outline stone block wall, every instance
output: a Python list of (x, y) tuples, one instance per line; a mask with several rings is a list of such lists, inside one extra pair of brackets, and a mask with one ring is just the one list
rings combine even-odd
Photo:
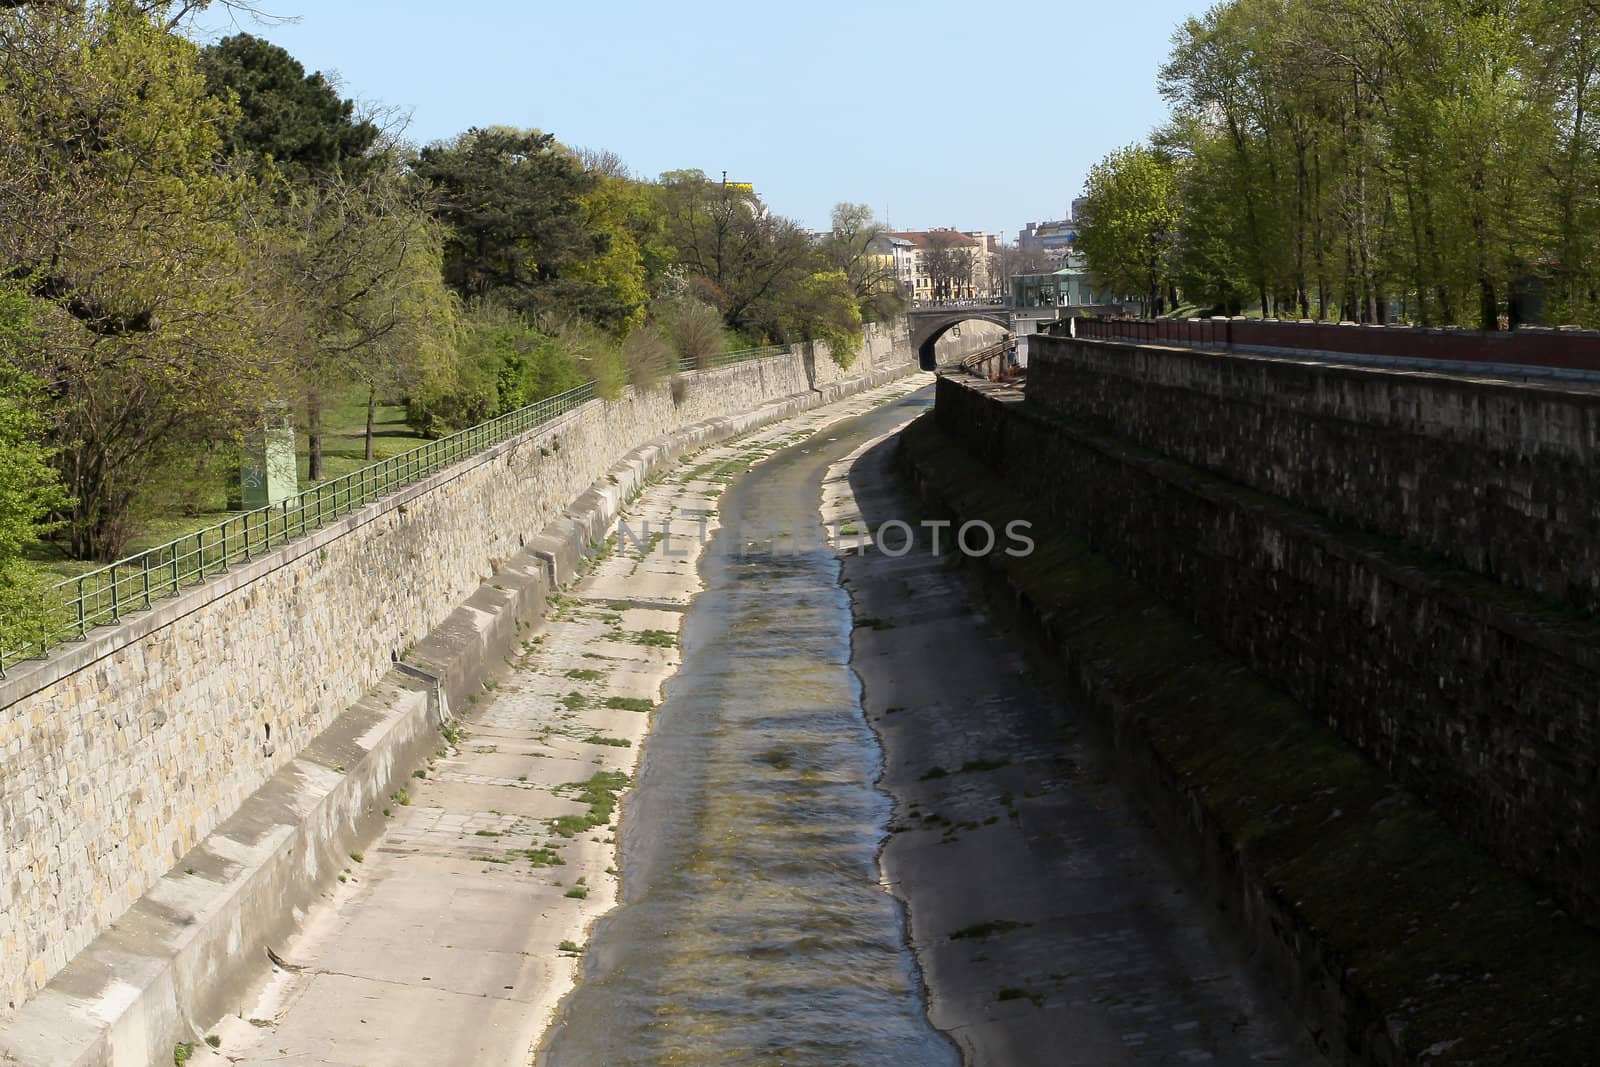
[(903, 327), (870, 329), (866, 349), (848, 372), (838, 369), (823, 347), (688, 375), (678, 400), (668, 383), (609, 402), (600, 400), (388, 497), (334, 524), (34, 663), (16, 666), (0, 684), (0, 1012), (25, 1002), (190, 849), (328, 726), (499, 568), (629, 450), (700, 420), (741, 412), (876, 370), (915, 365)]
[(1299, 363), (1259, 357), (1051, 337), (1030, 338), (1029, 403), (1083, 426), (1121, 437), (1367, 532), (1394, 539), (1491, 579), (1562, 601), (1600, 617), (1600, 430), (1600, 392), (1546, 385), (1502, 384), (1399, 371)]
[[(1547, 887), (1574, 914), (1594, 925), (1600, 918), (1600, 627), (1494, 582), (1423, 562), (1393, 542), (1354, 533), (1284, 499), (1258, 492), (1058, 413), (1061, 406), (1040, 401), (1039, 378), (1030, 378), (1029, 398), (964, 377), (941, 378), (936, 410), (939, 425), (1129, 575), (1183, 612), (1213, 638), (1314, 713), (1502, 862)], [(1185, 404), (1207, 405), (1206, 396), (1156, 385), (1148, 396), (1126, 399), (1129, 408), (1154, 418), (1164, 397), (1169, 420), (1183, 425)], [(1246, 422), (1235, 448), (1250, 447)], [(1329, 460), (1313, 454), (1300, 462), (1316, 466)], [(1351, 480), (1373, 475), (1369, 468), (1355, 468)], [(1212, 447), (1225, 448), (1218, 429)]]
[(974, 319), (960, 324), (960, 336), (953, 336), (952, 332), (946, 333), (935, 342), (935, 364), (940, 367), (957, 365), (968, 356), (1005, 340), (1010, 331), (998, 325), (980, 320)]

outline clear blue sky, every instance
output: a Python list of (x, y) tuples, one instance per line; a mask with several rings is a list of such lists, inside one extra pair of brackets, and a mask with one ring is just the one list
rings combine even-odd
[[(821, 229), (835, 201), (867, 202), (897, 228), (1017, 229), (1027, 221), (1062, 217), (1090, 165), (1113, 148), (1141, 139), (1164, 117), (1154, 78), (1176, 24), (1205, 7), (1204, 0), (1141, 0), (1137, 4), (1000, 3), (942, 0), (746, 0), (559, 0), (258, 0), (265, 11), (299, 20), (285, 25), (240, 25), (285, 47), (311, 70), (337, 71), (346, 94), (411, 111), (410, 139), (423, 144), (477, 125), (537, 127), (572, 145), (610, 149), (644, 176), (691, 166), (752, 183), (775, 211)], [(226, 28), (213, 10), (201, 27)]]

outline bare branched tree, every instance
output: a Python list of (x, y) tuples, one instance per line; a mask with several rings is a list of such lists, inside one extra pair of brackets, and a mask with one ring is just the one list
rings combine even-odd
[(930, 281), (933, 298), (937, 301), (971, 297), (977, 252), (971, 239), (954, 230), (936, 230), (928, 233), (927, 246), (923, 252), (923, 268)]

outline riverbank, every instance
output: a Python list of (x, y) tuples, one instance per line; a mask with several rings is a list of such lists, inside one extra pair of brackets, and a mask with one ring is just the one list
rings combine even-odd
[[(864, 707), (886, 753), (880, 786), (895, 798), (895, 815), (880, 858), (885, 882), (907, 907), (913, 947), (925, 975), (931, 1020), (959, 1046), (968, 1067), (1102, 1067), (1138, 1063), (1325, 1063), (1311, 1040), (1254, 979), (1247, 962), (1218, 932), (1202, 897), (1193, 892), (1118, 781), (1106, 744), (1083, 716), (1059, 701), (1009, 620), (992, 612), (950, 551), (954, 530), (945, 530), (939, 555), (925, 536), (899, 558), (845, 535), (842, 574), (856, 613), (853, 664), (864, 685)], [(869, 444), (833, 466), (823, 487), (822, 513), (828, 524), (873, 531), (895, 519), (917, 526), (929, 514), (903, 485), (894, 461), (897, 437)]]
[(994, 558), (978, 573), (1009, 601), (1070, 682), (1071, 694), (1114, 737), (1119, 761), (1200, 892), (1251, 949), (1257, 962), (1331, 1053), (1352, 1064), (1580, 1065), (1595, 1062), (1593, 1002), (1600, 975), (1595, 935), (1554, 910), (1550, 902), (1451, 833), (1435, 813), (1398, 788), (1317, 720), (1200, 636), (1189, 622), (1043, 516), (927, 418), (911, 426), (901, 438), (906, 471), (925, 498), (965, 520), (1034, 519), (1038, 545), (1027, 558)]
[(705, 538), (716, 529), (717, 498), (739, 473), (775, 450), (914, 388), (904, 378), (707, 448), (664, 472), (623, 511), (627, 536), (591, 559), (578, 583), (551, 599), (547, 618), (464, 709), (445, 746), (389, 801), (387, 829), (365, 852), (352, 854), (337, 887), (305, 914), (297, 936), (275, 949), (279, 964), (239, 1009), (211, 1029), (219, 1048), (197, 1046), (192, 1063), (524, 1063), (580, 974), (589, 927), (617, 901), (619, 816), (664, 684), (680, 664), (679, 632), (684, 612), (700, 588), (697, 564)]

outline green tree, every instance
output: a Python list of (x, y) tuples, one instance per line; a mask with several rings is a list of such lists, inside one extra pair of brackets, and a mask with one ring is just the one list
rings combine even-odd
[(754, 335), (777, 332), (782, 295), (801, 285), (821, 264), (820, 256), (803, 229), (790, 220), (773, 215), (749, 188), (712, 181), (697, 169), (664, 173), (659, 186), (667, 236), (697, 297), (718, 307), (729, 327)]
[(47, 427), (39, 412), (43, 404), (39, 382), (18, 368), (38, 363), (36, 348), (43, 343), (36, 302), (14, 286), (0, 286), (0, 646), (10, 650), (43, 641), (49, 614), (48, 580), (24, 557), (53, 525), (49, 517), (68, 505), (44, 437)]
[(1549, 248), (1552, 311), (1564, 321), (1592, 327), (1600, 326), (1600, 243), (1593, 238), (1600, 230), (1600, 4), (1579, 0), (1557, 0), (1547, 5), (1535, 27), (1536, 39), (1563, 42), (1567, 46), (1554, 51), (1549, 83), (1556, 100), (1553, 117), (1556, 128), (1547, 158), (1552, 187), (1549, 207), (1553, 232)]
[(1085, 188), (1085, 219), (1079, 230), (1079, 245), (1095, 274), (1108, 286), (1122, 293), (1137, 293), (1147, 312), (1159, 313), (1171, 281), (1170, 256), (1179, 220), (1180, 203), (1174, 168), (1168, 159), (1147, 147), (1133, 146), (1115, 151), (1091, 169)]
[(280, 294), (274, 305), (281, 310), (275, 342), (289, 358), (290, 389), (302, 400), (309, 446), (309, 476), (314, 482), (323, 478), (321, 409), (332, 396), (360, 383), (367, 400), (366, 458), (371, 459), (375, 408), (380, 398), (402, 395), (440, 359), (447, 357), (453, 300), (442, 279), (443, 234), (416, 182), (396, 169), (370, 169), (366, 177), (348, 181), (335, 173), (288, 189), (263, 230), (260, 263), (270, 276), (266, 283)]
[(1246, 290), (1265, 314), (1283, 312), (1381, 322), (1396, 313), (1423, 322), (1468, 324), (1491, 329), (1522, 318), (1530, 291), (1548, 282), (1553, 310), (1582, 318), (1595, 293), (1595, 73), (1600, 64), (1596, 33), (1600, 11), (1585, 0), (1409, 0), (1401, 5), (1359, 0), (1228, 0), (1181, 27), (1160, 84), (1175, 113), (1155, 143), (1177, 161), (1182, 213), (1174, 263), (1185, 290), (1234, 308)]
[(590, 170), (596, 184), (580, 198), (583, 224), (588, 231), (603, 238), (603, 250), (574, 264), (570, 271), (571, 278), (604, 293), (616, 311), (605, 317), (605, 324), (620, 335), (643, 326), (647, 315), (647, 307), (663, 261), (662, 228), (658, 202), (647, 187), (627, 177)]
[(343, 98), (321, 72), (309, 74), (287, 50), (247, 33), (223, 38), (203, 50), (199, 59), (210, 94), (235, 102), (239, 119), (228, 129), (222, 142), (228, 151), (266, 159), (293, 181), (337, 173), (347, 178), (358, 178), (369, 166), (368, 154), (377, 143), (381, 131), (373, 122), (356, 117), (354, 101)]
[(498, 127), (470, 130), (453, 141), (423, 148), (413, 170), (432, 185), (437, 195), (439, 216), (447, 225), (444, 278), (465, 300), (485, 299), (528, 314), (559, 311), (610, 324), (626, 320), (632, 309), (606, 282), (583, 277), (585, 264), (608, 251), (608, 238), (588, 226), (584, 199), (596, 188), (597, 179), (549, 134)]
[(884, 229), (866, 204), (838, 203), (832, 210), (830, 231), (822, 243), (822, 252), (829, 266), (845, 275), (864, 318), (874, 320), (889, 319), (904, 309), (904, 303), (895, 277), (893, 257), (884, 240)]
[(861, 348), (862, 322), (857, 295), (845, 271), (815, 271), (786, 294), (781, 321), (786, 335), (793, 339), (828, 344), (832, 360), (845, 369), (852, 365)]
[(459, 317), (455, 333), (456, 358), (431, 365), (411, 389), (407, 400), (407, 423), (427, 436), (440, 436), (476, 424), (575, 387), (587, 380), (583, 369), (552, 335), (535, 328), (519, 313), (491, 304), (475, 304)]
[(105, 5), (32, 5), (0, 11), (0, 264), (46, 306), (38, 321), (45, 337), (23, 368), (45, 384), (53, 462), (72, 498), (66, 532), (78, 557), (108, 561), (122, 554), (134, 532), (138, 509), (174, 465), (192, 461), (195, 451), (232, 438), (255, 417), (270, 369), (262, 343), (263, 295), (252, 286), (240, 232), (244, 210), (257, 191), (248, 176), (218, 165), (222, 133), (234, 119), (230, 104), (207, 95), (194, 45), (168, 31), (172, 8), (160, 5), (147, 12), (117, 2)]

